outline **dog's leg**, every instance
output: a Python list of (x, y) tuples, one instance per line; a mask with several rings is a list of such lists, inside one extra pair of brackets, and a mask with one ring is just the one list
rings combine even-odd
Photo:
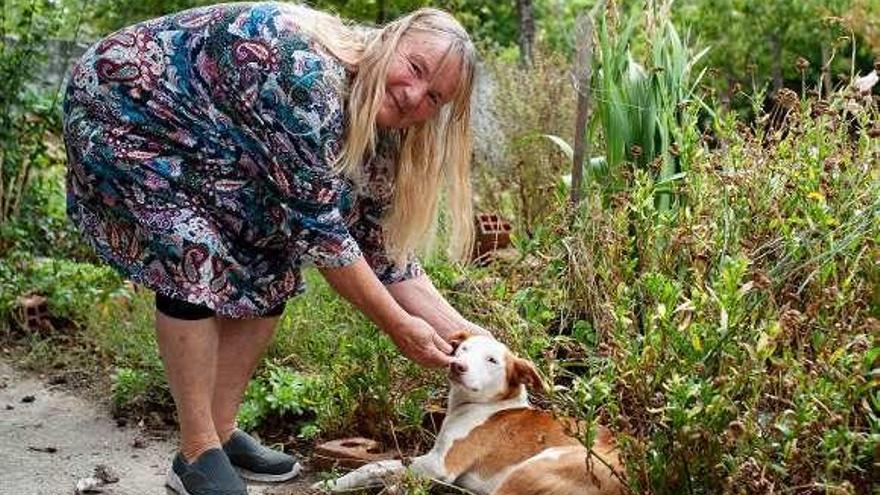
[(333, 493), (349, 491), (357, 489), (384, 486), (388, 477), (401, 474), (407, 469), (403, 465), (400, 460), (388, 460), (367, 464), (335, 480), (330, 480), (323, 482), (315, 483), (311, 488)]
[(432, 453), (413, 458), (409, 466), (410, 470), (417, 474), (447, 483), (453, 482), (455, 478), (450, 476), (446, 471), (441, 460), (442, 458)]

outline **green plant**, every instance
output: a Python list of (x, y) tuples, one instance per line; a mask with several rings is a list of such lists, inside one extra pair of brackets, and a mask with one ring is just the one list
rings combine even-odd
[(554, 145), (542, 135), (548, 134), (570, 141), (574, 117), (575, 93), (570, 81), (568, 60), (539, 46), (530, 69), (525, 71), (516, 60), (509, 61), (495, 53), (487, 58), (486, 90), (481, 95), (481, 113), (492, 116), (485, 128), (478, 129), (487, 152), (477, 154), (478, 161), (475, 165), (475, 200), (479, 210), (500, 212), (513, 222), (516, 231), (529, 235), (551, 209), (562, 176), (570, 171), (570, 163), (562, 153), (554, 153)]
[[(747, 129), (726, 117), (718, 119), (718, 149), (695, 143), (688, 175), (676, 185), (682, 207), (664, 213), (655, 198), (662, 185), (644, 170), (634, 173), (631, 186), (603, 203), (601, 184), (588, 185), (589, 198), (571, 230), (564, 229), (565, 203), (537, 230), (568, 233), (534, 238), (520, 267), (505, 267), (506, 305), (542, 308), (552, 313), (529, 328), (557, 335), (543, 351), (547, 371), (558, 385), (551, 399), (557, 407), (588, 422), (610, 423), (616, 430), (629, 472), (629, 484), (638, 493), (736, 493), (741, 486), (823, 486), (842, 493), (867, 493), (879, 435), (876, 403), (877, 382), (867, 377), (875, 367), (879, 309), (875, 266), (880, 236), (880, 180), (871, 168), (852, 165), (876, 160), (878, 141), (863, 135), (852, 139), (834, 111), (815, 116), (796, 110), (786, 133)], [(850, 106), (858, 121), (870, 120), (877, 110)], [(561, 294), (538, 306), (534, 294), (561, 289)], [(837, 109), (845, 102), (842, 94), (829, 104)]]
[(0, 286), (4, 289), (0, 298), (0, 315), (4, 315), (7, 321), (16, 307), (20, 296), (31, 294), (39, 294), (46, 297), (49, 311), (52, 316), (80, 324), (84, 323), (94, 311), (96, 307), (125, 289), (121, 277), (111, 268), (63, 259), (49, 258), (34, 258), (22, 252), (12, 252), (0, 264)]
[[(49, 130), (60, 128), (55, 96), (41, 97), (33, 88), (44, 52), (43, 45), (52, 35), (61, 31), (64, 25), (61, 7), (54, 2), (39, 0), (27, 2), (13, 2), (0, 8), (0, 37), (2, 44), (0, 51), (0, 145), (0, 225), (19, 215), (23, 200), (34, 174), (46, 166), (48, 145), (45, 136)], [(0, 243), (0, 253), (4, 249)]]
[[(597, 22), (598, 56), (594, 80), (596, 116), (605, 144), (606, 167), (613, 176), (620, 177), (619, 167), (626, 161), (641, 169), (658, 166), (653, 178), (662, 184), (683, 177), (680, 173), (687, 168), (678, 159), (687, 128), (695, 126), (694, 114), (684, 110), (694, 97), (696, 87), (703, 75), (693, 73), (694, 67), (709, 49), (694, 53), (681, 38), (671, 18), (669, 2), (666, 2), (645, 14), (635, 8), (618, 21), (614, 9), (602, 12)], [(646, 43), (648, 54), (644, 63), (635, 62), (633, 44)], [(661, 209), (668, 209), (671, 204), (671, 197), (668, 190), (661, 190)], [(643, 18), (647, 27), (641, 32), (638, 28)], [(620, 188), (620, 184), (612, 186), (612, 191)], [(643, 32), (644, 40), (638, 38)]]
[(111, 377), (112, 383), (111, 389), (113, 403), (118, 407), (123, 407), (128, 406), (140, 399), (144, 396), (151, 384), (150, 377), (146, 371), (122, 367), (118, 367)]
[[(294, 417), (302, 417), (314, 412), (312, 408), (316, 393), (324, 386), (318, 378), (304, 376), (286, 367), (280, 366), (270, 362), (266, 366), (263, 374), (249, 384), (237, 419), (240, 426), (246, 429), (252, 429), (259, 425), (270, 413), (279, 416), (290, 415)], [(305, 437), (314, 437), (319, 431), (315, 424), (309, 423), (301, 427), (300, 434)]]

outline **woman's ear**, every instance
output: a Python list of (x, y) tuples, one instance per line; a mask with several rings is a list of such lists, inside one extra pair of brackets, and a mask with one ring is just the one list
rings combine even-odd
[(447, 341), (453, 348), (453, 352), (455, 352), (460, 344), (472, 336), (470, 332), (466, 330), (460, 330), (455, 332), (451, 335)]

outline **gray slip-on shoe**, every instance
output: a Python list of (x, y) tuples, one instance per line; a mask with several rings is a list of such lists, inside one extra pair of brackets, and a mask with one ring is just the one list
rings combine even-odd
[(289, 480), (297, 476), (301, 470), (301, 465), (294, 456), (270, 449), (262, 445), (255, 439), (237, 428), (222, 447), (232, 464), (243, 478), (249, 480), (267, 482), (280, 482)]
[(233, 467), (224, 451), (219, 448), (214, 448), (206, 451), (191, 463), (187, 463), (180, 453), (175, 456), (165, 484), (180, 495), (247, 495), (247, 488), (244, 482)]

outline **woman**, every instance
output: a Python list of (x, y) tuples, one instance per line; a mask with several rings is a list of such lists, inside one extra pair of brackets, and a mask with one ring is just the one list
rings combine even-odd
[(235, 427), (235, 417), (245, 389), (272, 335), (286, 299), (303, 290), (299, 268), (314, 264), (332, 287), (376, 323), (409, 359), (430, 368), (449, 365), (451, 348), (444, 339), (457, 329), (486, 332), (466, 320), (441, 297), (412, 254), (432, 232), (442, 182), (446, 180), (454, 252), (462, 254), (470, 244), (469, 169), (469, 104), (475, 64), (475, 51), (464, 29), (449, 14), (433, 9), (422, 9), (378, 29), (351, 27), (332, 16), (302, 7), (272, 3), (207, 6), (148, 21), (117, 31), (90, 48), (73, 70), (64, 101), (65, 139), (69, 156), (68, 211), (98, 253), (126, 276), (156, 292), (156, 336), (180, 422), (180, 450), (169, 473), (168, 484), (180, 494), (246, 494), (246, 487), (234, 468), (249, 478), (278, 481), (295, 477), (300, 467), (293, 457), (267, 449)]

